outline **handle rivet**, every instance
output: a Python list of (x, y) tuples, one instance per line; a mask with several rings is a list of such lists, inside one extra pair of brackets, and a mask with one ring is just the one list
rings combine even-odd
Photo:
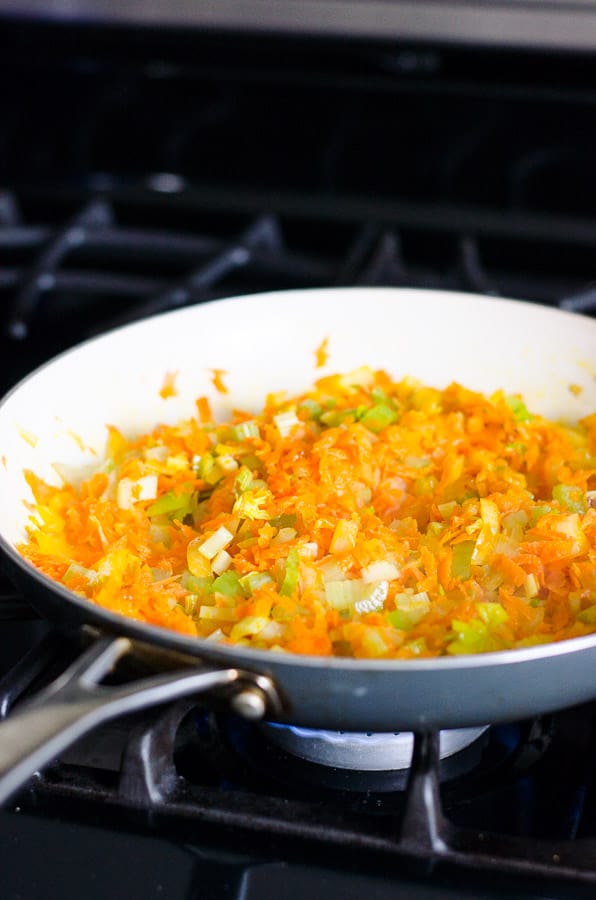
[(234, 712), (244, 718), (251, 720), (258, 720), (263, 718), (265, 714), (267, 705), (264, 693), (258, 687), (245, 687), (231, 697), (231, 706)]

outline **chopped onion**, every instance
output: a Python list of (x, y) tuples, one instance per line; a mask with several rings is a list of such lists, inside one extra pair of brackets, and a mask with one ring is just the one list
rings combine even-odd
[(299, 421), (294, 410), (289, 410), (273, 416), (273, 419), (281, 437), (285, 437), (289, 435), (294, 427), (299, 424)]
[(233, 540), (233, 536), (225, 526), (220, 526), (209, 538), (202, 543), (197, 548), (204, 557), (210, 560), (214, 558), (219, 552), (227, 547)]
[(222, 550), (217, 553), (212, 562), (212, 569), (215, 574), (219, 575), (228, 569), (232, 561), (231, 555), (225, 550)]
[(370, 583), (384, 580), (389, 581), (397, 579), (400, 573), (396, 565), (388, 561), (381, 560), (370, 564), (361, 570), (361, 576), (364, 582)]
[(158, 480), (157, 475), (151, 474), (135, 480), (127, 478), (123, 478), (118, 482), (117, 493), (117, 504), (120, 509), (128, 509), (132, 508), (133, 504), (142, 500), (151, 500), (157, 498)]

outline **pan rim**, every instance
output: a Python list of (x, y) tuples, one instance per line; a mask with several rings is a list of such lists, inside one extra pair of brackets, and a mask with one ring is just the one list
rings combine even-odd
[[(596, 633), (589, 635), (529, 647), (452, 657), (448, 656), (409, 660), (358, 659), (294, 654), (217, 644), (129, 618), (96, 605), (46, 576), (21, 556), (15, 546), (0, 533), (0, 551), (27, 577), (68, 605), (74, 606), (84, 618), (108, 629), (187, 653), (223, 665), (243, 665), (247, 669), (268, 670), (271, 666), (287, 668), (302, 666), (317, 669), (364, 673), (368, 671), (395, 673), (464, 670), (525, 664), (596, 648)], [(397, 296), (444, 297), (446, 301), (474, 305), (480, 303), (496, 308), (532, 309), (538, 316), (555, 321), (580, 321), (596, 331), (596, 321), (582, 314), (517, 299), (488, 297), (480, 294), (417, 288), (379, 287), (332, 287), (273, 291), (222, 298), (191, 307), (167, 311), (108, 331), (80, 342), (47, 360), (20, 379), (0, 399), (0, 415), (9, 401), (32, 380), (51, 367), (85, 350), (88, 346), (107, 341), (115, 334), (122, 334), (163, 318), (188, 316), (194, 310), (255, 300), (276, 303), (282, 298), (317, 295), (321, 297), (351, 294)]]

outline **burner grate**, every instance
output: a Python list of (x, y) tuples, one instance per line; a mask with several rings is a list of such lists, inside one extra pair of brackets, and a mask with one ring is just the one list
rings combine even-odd
[[(577, 821), (565, 835), (536, 836), (494, 831), (460, 823), (455, 786), (440, 784), (438, 734), (426, 733), (415, 735), (413, 758), (406, 790), (394, 793), (386, 805), (370, 796), (367, 804), (347, 803), (341, 793), (325, 791), (320, 795), (301, 792), (259, 791), (238, 772), (235, 779), (214, 771), (200, 749), (207, 738), (200, 726), (204, 712), (190, 699), (116, 722), (114, 734), (121, 743), (121, 758), (109, 766), (99, 758), (89, 763), (88, 746), (77, 753), (76, 745), (43, 774), (36, 776), (16, 800), (19, 810), (51, 813), (55, 809), (73, 816), (118, 817), (121, 822), (140, 823), (151, 831), (180, 835), (190, 830), (194, 835), (232, 829), (245, 846), (264, 843), (272, 853), (291, 847), (295, 853), (310, 845), (324, 851), (329, 860), (349, 850), (354, 859), (375, 860), (386, 868), (422, 867), (428, 875), (447, 866), (456, 870), (504, 876), (542, 878), (552, 882), (596, 885), (596, 836), (577, 838)], [(4, 715), (32, 686), (43, 682), (73, 648), (51, 637), (4, 677), (0, 686), (0, 708)], [(522, 779), (546, 761), (552, 748), (541, 729), (532, 727), (506, 768), (510, 778), (518, 778), (524, 756)], [(574, 735), (573, 753), (592, 758), (594, 737), (590, 729), (577, 730), (577, 723), (591, 720), (586, 710), (579, 710), (575, 719), (564, 714), (559, 726), (564, 742), (567, 732)], [(183, 750), (195, 759), (193, 778), (179, 760)], [(99, 755), (102, 739), (101, 730), (89, 738)], [(492, 792), (504, 789), (499, 776), (493, 782)], [(195, 735), (187, 746), (188, 734)]]
[[(31, 189), (0, 193), (0, 317), (1, 381), (5, 387), (47, 358), (86, 337), (151, 314), (224, 296), (265, 290), (337, 285), (386, 285), (449, 289), (523, 298), (588, 313), (596, 310), (596, 298), (592, 289), (594, 236), (588, 222), (576, 227), (558, 220), (550, 229), (546, 220), (503, 213), (486, 214), (401, 204), (314, 198), (304, 202), (281, 192), (276, 197), (205, 191), (187, 187), (169, 194), (153, 190), (151, 178), (137, 187), (121, 184), (99, 192), (60, 188), (34, 190), (37, 206), (31, 204)], [(150, 225), (163, 218), (167, 228)], [(53, 222), (47, 223), (48, 209), (52, 210)], [(559, 270), (548, 270), (555, 259)]]

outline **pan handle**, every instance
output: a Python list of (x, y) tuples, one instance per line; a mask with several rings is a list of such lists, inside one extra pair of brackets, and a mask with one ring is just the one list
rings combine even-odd
[(191, 695), (197, 695), (226, 688), (231, 689), (230, 702), (235, 711), (247, 718), (258, 719), (278, 709), (277, 694), (272, 683), (267, 677), (235, 668), (196, 667), (158, 675), (122, 685), (108, 686), (99, 684), (100, 680), (111, 671), (119, 660), (134, 649), (134, 643), (126, 638), (100, 638), (57, 679), (32, 699), (24, 702), (0, 726), (0, 804), (4, 802), (26, 782), (36, 771), (49, 763), (62, 751), (94, 727), (112, 718), (147, 707)]

